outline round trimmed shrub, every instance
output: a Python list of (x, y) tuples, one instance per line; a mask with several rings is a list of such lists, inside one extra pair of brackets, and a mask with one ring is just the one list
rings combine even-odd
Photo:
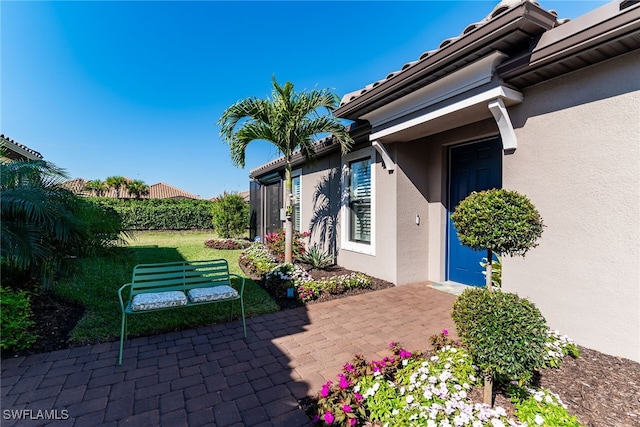
[(502, 254), (523, 256), (530, 249), (537, 246), (536, 242), (541, 236), (543, 229), (543, 222), (539, 213), (535, 207), (527, 197), (517, 192), (503, 189), (492, 189), (479, 192), (473, 192), (466, 198), (459, 203), (452, 215), (452, 219), (457, 230), (461, 243), (475, 250), (489, 250)]
[(455, 301), (452, 316), (462, 342), (472, 356), (475, 364), (484, 372), (492, 374), (497, 380), (527, 379), (537, 369), (543, 366), (547, 328), (545, 319), (535, 305), (530, 301), (512, 293), (505, 293), (499, 290), (491, 292), (480, 288), (466, 289)]

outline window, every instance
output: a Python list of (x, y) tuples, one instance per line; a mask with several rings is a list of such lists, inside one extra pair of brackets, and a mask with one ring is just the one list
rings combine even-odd
[(375, 227), (375, 201), (374, 175), (375, 167), (375, 153), (372, 148), (366, 148), (349, 154), (343, 157), (342, 191), (343, 196), (341, 221), (342, 225), (341, 249), (374, 255), (375, 251)]
[(371, 235), (371, 158), (360, 159), (349, 163), (349, 208), (350, 212), (349, 219), (350, 241), (365, 243), (370, 243)]
[(297, 176), (292, 176), (292, 198), (291, 202), (292, 208), (292, 222), (293, 230), (299, 232), (304, 231), (301, 228), (301, 177), (299, 169), (298, 171), (294, 171), (292, 175), (295, 175), (297, 172)]

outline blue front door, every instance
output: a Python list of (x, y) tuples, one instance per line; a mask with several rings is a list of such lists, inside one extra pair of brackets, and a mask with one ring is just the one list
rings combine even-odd
[(483, 286), (485, 281), (480, 264), (482, 258), (486, 256), (486, 251), (474, 251), (460, 243), (456, 230), (450, 217), (458, 203), (473, 191), (479, 191), (494, 188), (501, 188), (502, 182), (502, 144), (498, 137), (490, 139), (452, 147), (450, 153), (449, 201), (448, 210), (447, 280), (474, 286)]

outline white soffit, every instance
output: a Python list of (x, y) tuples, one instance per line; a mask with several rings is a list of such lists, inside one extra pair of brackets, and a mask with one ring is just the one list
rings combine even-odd
[[(497, 99), (506, 100), (511, 104), (522, 103), (523, 97), (521, 93), (503, 86), (499, 86), (450, 105), (449, 105), (387, 128), (371, 134), (370, 139), (371, 141), (380, 139), (444, 116), (461, 111), (479, 104), (483, 104), (487, 105)], [(502, 106), (506, 112), (504, 106), (504, 100)], [(508, 119), (508, 115), (502, 115)], [(511, 127), (510, 121), (507, 126)]]
[(495, 69), (508, 56), (501, 52), (496, 51), (426, 86), (408, 94), (392, 102), (362, 116), (360, 118), (366, 120), (375, 128), (430, 106), (491, 82)]
[(370, 135), (370, 139), (387, 164), (394, 164), (386, 159), (388, 155), (378, 140), (404, 131), (439, 118), (455, 113), (460, 113), (482, 104), (491, 112), (499, 128), (505, 150), (516, 150), (516, 137), (505, 104), (510, 105), (521, 103), (523, 99), (522, 93), (504, 86), (497, 82), (492, 82), (496, 67), (508, 57), (498, 50), (494, 52), (439, 80), (404, 96), (394, 101), (360, 117), (370, 123), (373, 129), (379, 128), (393, 121), (397, 122), (408, 115), (472, 90), (485, 86), (486, 90), (461, 100), (404, 121), (375, 132)]

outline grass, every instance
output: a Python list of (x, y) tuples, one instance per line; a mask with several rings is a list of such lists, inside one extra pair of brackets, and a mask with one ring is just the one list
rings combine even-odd
[[(57, 283), (55, 289), (58, 294), (83, 305), (87, 311), (70, 335), (71, 344), (86, 344), (119, 340), (120, 335), (121, 313), (117, 292), (122, 285), (130, 281), (132, 269), (136, 264), (188, 260), (201, 260), (223, 258), (227, 259), (231, 272), (244, 276), (237, 262), (242, 251), (236, 250), (217, 250), (206, 248), (203, 242), (213, 237), (211, 232), (198, 232), (152, 233), (137, 233), (127, 247), (114, 248), (108, 255), (85, 259), (77, 259), (73, 274)], [(197, 327), (229, 320), (230, 303), (219, 303), (138, 315), (128, 317), (129, 337), (142, 336)], [(247, 317), (278, 311), (278, 306), (268, 294), (252, 280), (246, 278), (244, 294), (245, 310)], [(235, 304), (234, 318), (239, 318), (239, 305)]]

